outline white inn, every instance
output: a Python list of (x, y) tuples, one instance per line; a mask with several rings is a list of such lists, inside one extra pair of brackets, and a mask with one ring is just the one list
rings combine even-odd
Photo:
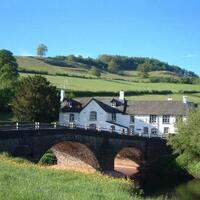
[(119, 98), (113, 98), (112, 100), (104, 99), (98, 99), (94, 98), (90, 99), (81, 98), (76, 100), (74, 99), (69, 99), (64, 97), (64, 93), (62, 90), (61, 95), (61, 110), (59, 116), (59, 122), (61, 125), (83, 127), (93, 129), (103, 130), (107, 130), (121, 134), (127, 134), (143, 136), (148, 137), (164, 137), (170, 134), (176, 133), (176, 122), (179, 120), (186, 120), (188, 113), (190, 109), (194, 109), (195, 105), (194, 103), (188, 101), (186, 96), (184, 96), (182, 101), (173, 101), (171, 98), (165, 101), (130, 101), (125, 99), (123, 91), (120, 91)]

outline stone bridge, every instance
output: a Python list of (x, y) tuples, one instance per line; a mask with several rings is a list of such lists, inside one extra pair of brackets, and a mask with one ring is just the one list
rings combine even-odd
[[(166, 140), (159, 138), (151, 138), (136, 136), (125, 135), (121, 135), (117, 133), (113, 133), (106, 131), (101, 131), (89, 129), (79, 128), (72, 128), (62, 127), (57, 126), (57, 127), (30, 128), (26, 127), (22, 128), (0, 128), (0, 152), (7, 152), (14, 156), (23, 157), (33, 162), (37, 163), (46, 152), (51, 148), (59, 144), (64, 144), (64, 142), (68, 142), (71, 146), (78, 146), (76, 147), (82, 146), (86, 147), (94, 157), (97, 162), (96, 168), (101, 171), (112, 170), (114, 169), (114, 160), (117, 154), (124, 148), (134, 148), (142, 152), (142, 157), (145, 162), (149, 163), (155, 160), (161, 156), (170, 154), (171, 152), (170, 148), (166, 144)], [(82, 154), (83, 160), (88, 161), (84, 157), (84, 153)]]

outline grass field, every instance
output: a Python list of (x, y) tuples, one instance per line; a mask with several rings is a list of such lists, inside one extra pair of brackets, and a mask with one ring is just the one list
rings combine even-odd
[[(55, 170), (35, 165), (21, 159), (8, 157), (4, 155), (0, 155), (0, 199), (4, 200), (91, 200), (145, 200), (137, 194), (138, 190), (134, 188), (134, 183), (128, 180), (109, 178), (98, 173), (88, 174), (81, 173), (77, 172), (60, 170)], [(166, 197), (158, 197), (154, 198), (151, 198), (151, 200), (165, 200), (169, 199)], [(149, 198), (144, 198), (146, 200), (150, 200)]]
[[(62, 67), (45, 63), (43, 60), (39, 59), (36, 57), (29, 57), (17, 56), (16, 58), (20, 69), (33, 70), (37, 71), (38, 72), (47, 72), (50, 74), (62, 73), (66, 73), (70, 75), (82, 76), (91, 77), (95, 77), (88, 73), (88, 68), (89, 66), (78, 63), (70, 63), (69, 61), (69, 67)], [(143, 81), (147, 81), (150, 79), (141, 79), (138, 75), (136, 71), (123, 71), (123, 75), (113, 74), (106, 71), (102, 71), (101, 77), (104, 79), (119, 79), (133, 81), (138, 82)], [(155, 71), (157, 72), (153, 72), (149, 73), (150, 77), (161, 77), (159, 76), (165, 77), (169, 77), (174, 76), (172, 77), (177, 77), (177, 75), (171, 72), (161, 71)]]
[[(181, 90), (185, 90), (190, 91), (195, 90), (200, 91), (200, 85), (181, 84), (165, 83), (137, 83), (128, 81), (114, 80), (94, 79), (88, 79), (71, 77), (55, 76), (44, 75), (50, 82), (59, 88), (63, 88), (66, 83), (67, 89), (73, 90), (84, 91), (116, 91), (122, 90), (126, 91), (135, 90), (141, 91), (142, 90), (160, 90), (158, 91), (165, 90), (170, 90), (174, 92), (178, 92)], [(21, 74), (22, 77), (29, 75), (27, 74)]]
[(69, 171), (61, 171), (43, 168), (38, 166), (27, 163), (18, 164), (18, 163), (4, 156), (0, 156), (0, 199), (13, 200), (54, 200), (88, 200), (90, 199), (95, 200), (106, 199), (110, 200), (114, 199), (119, 200), (125, 199), (128, 200), (133, 199), (132, 194), (134, 191), (133, 187), (133, 183), (128, 181), (115, 179), (106, 177), (96, 173), (91, 175)]
[[(145, 95), (133, 96), (127, 97), (127, 99), (139, 101), (143, 101), (143, 100), (147, 101), (150, 100), (167, 100), (168, 98), (172, 98), (173, 100), (182, 101), (183, 97), (183, 95), (179, 94), (174, 94), (170, 95)], [(188, 96), (188, 100), (198, 104), (200, 104), (200, 93), (195, 93), (197, 94), (190, 94), (186, 96)]]

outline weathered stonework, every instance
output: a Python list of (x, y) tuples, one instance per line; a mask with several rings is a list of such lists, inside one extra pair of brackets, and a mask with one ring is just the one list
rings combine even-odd
[[(138, 149), (142, 153), (142, 157), (145, 162), (149, 163), (155, 160), (162, 155), (171, 154), (171, 149), (166, 145), (166, 141), (159, 138), (147, 138), (136, 136), (129, 136), (125, 135), (113, 134), (109, 132), (103, 131), (80, 129), (59, 128), (55, 129), (50, 129), (28, 130), (12, 130), (6, 131), (0, 130), (0, 152), (8, 152), (15, 156), (24, 157), (34, 162), (38, 162), (45, 153), (49, 149), (55, 146), (57, 150), (61, 149), (63, 153), (61, 154), (57, 153), (61, 163), (63, 159), (63, 155), (69, 150), (71, 152), (66, 160), (64, 159), (69, 165), (70, 161), (76, 162), (73, 157), (79, 158), (79, 163), (83, 162), (101, 170), (101, 171), (112, 170), (114, 169), (114, 160), (117, 155), (122, 149), (126, 147)], [(58, 145), (63, 143), (61, 142), (70, 142), (68, 147)], [(86, 151), (86, 146), (90, 151), (90, 153), (82, 153)], [(75, 152), (78, 148), (79, 153)]]
[(76, 142), (72, 142), (64, 141), (66, 142), (59, 143), (52, 147), (52, 150), (55, 155), (57, 159), (57, 164), (59, 165), (72, 167), (77, 166), (79, 167), (80, 166), (84, 168), (90, 168), (99, 169), (99, 165), (94, 153), (92, 153), (90, 149), (89, 149), (84, 145)]

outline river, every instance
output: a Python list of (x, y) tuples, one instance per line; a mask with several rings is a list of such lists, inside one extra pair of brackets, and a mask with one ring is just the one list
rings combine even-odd
[[(152, 175), (152, 174), (141, 178), (133, 178), (133, 180), (136, 185), (142, 190), (144, 196), (147, 197), (155, 198), (161, 196), (165, 196), (169, 198), (169, 199), (188, 200), (200, 200), (200, 180), (193, 179), (184, 177), (178, 177), (164, 176)], [(128, 160), (117, 160), (115, 164), (116, 168), (115, 169), (125, 174), (129, 177), (133, 176), (134, 177), (137, 172), (138, 165), (132, 161)]]
[(166, 196), (170, 199), (187, 200), (200, 200), (200, 180), (194, 180), (196, 179), (190, 180), (185, 180), (180, 178), (176, 178), (170, 177), (169, 176), (165, 177), (152, 176), (151, 179), (147, 178), (141, 182), (140, 183), (140, 187), (143, 191), (145, 197), (151, 197)]

